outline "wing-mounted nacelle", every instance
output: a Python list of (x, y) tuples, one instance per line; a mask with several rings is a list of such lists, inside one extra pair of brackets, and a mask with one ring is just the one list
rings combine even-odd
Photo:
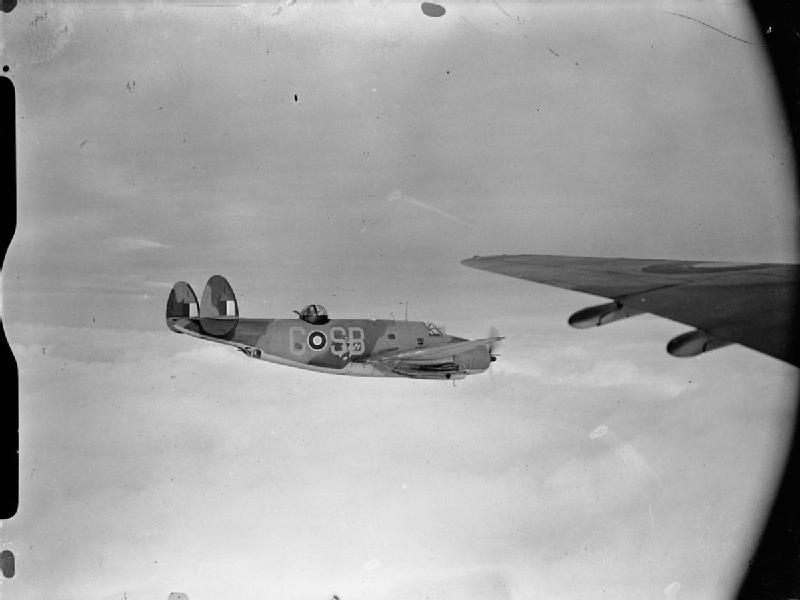
[(724, 347), (732, 344), (732, 342), (714, 336), (706, 331), (700, 330), (695, 330), (678, 336), (672, 339), (667, 346), (667, 352), (671, 355), (677, 357), (691, 357), (696, 356), (702, 353)]
[(454, 357), (459, 367), (459, 369), (469, 374), (480, 373), (488, 369), (491, 363), (495, 359), (491, 355), (489, 348), (486, 346), (479, 346), (468, 351), (460, 353)]
[(642, 311), (631, 309), (618, 302), (613, 302), (587, 308), (576, 312), (568, 318), (569, 325), (575, 328), (583, 329), (603, 325), (620, 320), (642, 314)]

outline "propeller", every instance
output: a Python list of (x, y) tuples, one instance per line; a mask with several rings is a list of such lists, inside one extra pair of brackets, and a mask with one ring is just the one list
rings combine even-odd
[[(488, 348), (490, 353), (490, 359), (493, 363), (499, 355), (497, 352), (501, 347), (502, 340), (498, 340), (489, 344)], [(496, 326), (490, 326), (488, 337), (492, 338), (495, 337), (502, 337), (499, 332)]]
[[(496, 361), (502, 346), (503, 340), (501, 339), (488, 344), (488, 348), (490, 356), (490, 365), (487, 370), (488, 376), (488, 383), (492, 394), (496, 393), (502, 388), (504, 388), (510, 384), (516, 376), (507, 374), (503, 369), (497, 371), (498, 367), (491, 364)], [(491, 326), (487, 337), (494, 338), (502, 338), (496, 326)], [(499, 375), (500, 379), (496, 379)]]

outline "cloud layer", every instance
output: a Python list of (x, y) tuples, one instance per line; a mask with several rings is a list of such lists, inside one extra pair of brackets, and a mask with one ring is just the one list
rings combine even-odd
[[(754, 535), (785, 443), (794, 372), (764, 359), (760, 382), (738, 375), (730, 388), (713, 364), (676, 367), (661, 388), (640, 385), (652, 377), (642, 365), (638, 376), (590, 384), (603, 369), (588, 370), (582, 377), (558, 375), (563, 354), (574, 357), (567, 374), (582, 366), (575, 349), (552, 348), (547, 357), (530, 348), (524, 336), (504, 351), (509, 370), (465, 380), (455, 387), (435, 382), (349, 379), (294, 370), (249, 360), (232, 350), (169, 333), (20, 326), (10, 331), (22, 376), (21, 454), (23, 495), (20, 513), (4, 529), (18, 552), (17, 597), (43, 597), (58, 590), (64, 597), (160, 596), (180, 590), (195, 598), (220, 596), (317, 598), (337, 593), (344, 598), (432, 598), (527, 597), (534, 588), (550, 597), (594, 596), (601, 588), (629, 597), (654, 597), (678, 579), (682, 598), (725, 595)], [(590, 342), (584, 348), (586, 365), (593, 361)]]

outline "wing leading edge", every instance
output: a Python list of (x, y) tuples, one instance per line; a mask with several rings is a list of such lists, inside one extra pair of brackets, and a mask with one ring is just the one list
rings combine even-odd
[(429, 361), (451, 359), (454, 355), (471, 350), (480, 346), (488, 346), (503, 339), (503, 337), (493, 337), (489, 338), (474, 340), (467, 340), (452, 342), (410, 350), (394, 351), (386, 352), (370, 357), (370, 360), (383, 362), (406, 361), (422, 360)]
[(499, 336), (476, 340), (467, 340), (459, 339), (438, 345), (412, 349), (389, 351), (367, 357), (364, 362), (371, 363), (381, 368), (386, 368), (397, 374), (421, 378), (435, 378), (460, 379), (471, 373), (485, 371), (494, 359), (491, 353), (493, 344), (505, 338)]
[(573, 315), (569, 324), (578, 327), (600, 325), (645, 312), (693, 326), (696, 330), (673, 339), (666, 348), (674, 356), (691, 356), (732, 343), (738, 343), (800, 367), (793, 333), (800, 267), (794, 264), (713, 262), (560, 256), (554, 255), (498, 255), (469, 258), (461, 262), (466, 266), (544, 284), (612, 299), (612, 303), (588, 308)]

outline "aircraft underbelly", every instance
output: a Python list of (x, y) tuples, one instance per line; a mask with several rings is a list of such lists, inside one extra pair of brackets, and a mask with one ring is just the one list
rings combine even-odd
[(300, 362), (279, 356), (262, 353), (260, 359), (271, 363), (303, 369), (322, 373), (353, 376), (368, 377), (390, 377), (396, 375), (384, 368), (370, 364), (362, 363), (353, 363), (345, 365), (341, 367), (330, 367), (318, 364), (306, 363)]

